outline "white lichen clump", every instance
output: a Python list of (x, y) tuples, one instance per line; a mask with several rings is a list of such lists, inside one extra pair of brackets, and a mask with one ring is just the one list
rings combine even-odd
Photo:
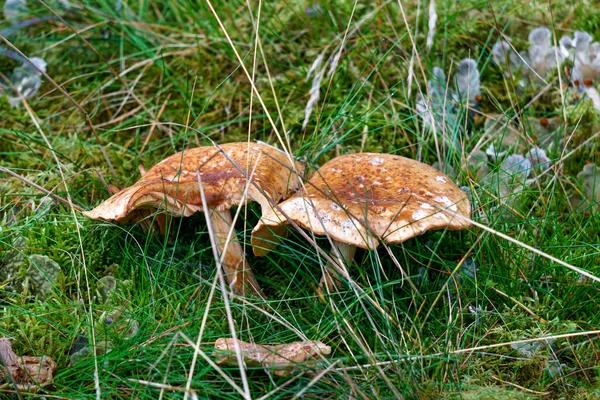
[[(507, 73), (513, 74), (520, 74), (531, 83), (544, 82), (546, 77), (561, 64), (564, 58), (564, 53), (557, 47), (553, 45), (553, 38), (552, 33), (547, 27), (540, 27), (531, 31), (528, 37), (530, 46), (527, 52), (516, 52), (511, 44), (506, 41), (499, 41), (493, 46), (492, 55), (497, 65), (501, 68), (507, 69)], [(520, 86), (526, 86), (526, 81), (519, 81)]]
[(586, 164), (581, 172), (577, 176), (578, 180), (582, 181), (583, 187), (583, 193), (586, 198), (596, 202), (600, 204), (600, 167), (598, 167), (594, 164)]
[(42, 58), (36, 57), (32, 57), (29, 62), (25, 61), (22, 65), (14, 70), (9, 84), (5, 85), (5, 89), (8, 93), (12, 93), (8, 99), (10, 105), (14, 107), (18, 106), (22, 99), (28, 99), (36, 95), (42, 83), (42, 73), (45, 73), (47, 64)]
[(551, 163), (551, 159), (547, 155), (544, 149), (537, 147), (539, 146), (534, 146), (525, 154), (525, 158), (530, 160), (533, 166), (536, 167), (543, 168), (547, 167)]
[(455, 91), (454, 96), (455, 100), (465, 105), (466, 107), (475, 105), (478, 101), (481, 93), (480, 86), (480, 74), (477, 68), (477, 64), (475, 60), (467, 58), (462, 60), (459, 64), (454, 77), (455, 81)]
[(600, 43), (592, 42), (592, 36), (585, 32), (576, 31), (572, 38), (568, 36), (561, 37), (560, 44), (561, 51), (564, 57), (573, 60), (573, 68), (571, 74), (571, 80), (574, 86), (578, 88), (591, 86), (594, 80), (600, 76)]
[(600, 43), (593, 42), (592, 36), (586, 32), (576, 31), (572, 37), (567, 35), (561, 38), (558, 47), (553, 45), (554, 39), (551, 31), (545, 27), (539, 27), (529, 33), (530, 46), (527, 53), (516, 51), (510, 42), (504, 41), (499, 41), (493, 46), (492, 53), (493, 59), (499, 67), (505, 69), (508, 75), (517, 75), (523, 78), (519, 82), (520, 87), (524, 87), (529, 83), (541, 82), (546, 83), (545, 79), (555, 70), (559, 70), (560, 65), (566, 60), (571, 60), (572, 66), (569, 77), (571, 83), (578, 91), (583, 92), (591, 101), (594, 107), (600, 112), (600, 95), (594, 86), (594, 82), (600, 77)]
[(3, 12), (5, 20), (12, 24), (16, 24), (20, 18), (21, 18), (29, 12), (25, 0), (6, 0), (3, 7)]
[(416, 104), (416, 109), (425, 127), (430, 128), (435, 127), (440, 133), (446, 125), (452, 131), (457, 123), (461, 106), (468, 110), (476, 106), (480, 95), (480, 74), (478, 70), (476, 61), (472, 59), (466, 58), (459, 63), (453, 78), (454, 89), (450, 89), (447, 84), (446, 76), (443, 70), (438, 67), (433, 67), (433, 78), (428, 81), (427, 86), (427, 94), (418, 93)]
[(536, 181), (539, 172), (551, 166), (551, 160), (543, 149), (536, 146), (530, 147), (528, 151), (523, 155), (517, 153), (511, 154), (506, 151), (499, 153), (494, 150), (492, 145), (486, 152), (479, 150), (474, 150), (467, 159), (467, 164), (470, 175), (481, 184), (488, 186), (489, 190), (504, 201), (512, 203), (517, 199), (517, 195), (521, 193), (523, 189)]
[[(428, 92), (426, 96), (420, 93), (417, 95), (416, 109), (423, 122), (426, 127), (432, 127), (437, 120), (443, 118), (444, 111), (446, 108), (446, 76), (442, 69), (438, 67), (433, 67), (433, 78), (427, 82), (427, 86)], [(439, 121), (436, 126), (440, 125)]]

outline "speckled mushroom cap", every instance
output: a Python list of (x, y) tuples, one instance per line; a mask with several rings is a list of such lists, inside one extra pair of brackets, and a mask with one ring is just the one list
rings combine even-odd
[[(133, 185), (117, 193), (92, 210), (83, 214), (90, 218), (113, 221), (126, 221), (132, 210), (145, 209), (157, 209), (178, 216), (189, 216), (203, 209), (197, 176), (197, 169), (199, 169), (205, 197), (208, 205), (221, 211), (241, 203), (246, 184), (246, 176), (252, 176), (252, 180), (275, 202), (279, 201), (292, 191), (299, 187), (298, 176), (293, 170), (289, 159), (285, 153), (267, 144), (241, 142), (224, 144), (220, 146), (227, 156), (214, 146), (208, 146), (189, 149), (166, 158), (146, 172), (142, 178)], [(260, 202), (263, 212), (271, 208), (268, 199), (253, 185), (248, 185), (247, 200)], [(295, 162), (295, 170), (300, 174), (304, 171), (301, 163)], [(248, 173), (242, 173), (238, 168)]]
[(311, 230), (317, 235), (328, 235), (334, 240), (363, 248), (376, 248), (381, 240), (390, 243), (399, 243), (431, 229), (444, 229), (458, 230), (470, 227), (470, 222), (455, 217), (456, 213), (470, 219), (471, 207), (466, 194), (445, 175), (432, 167), (414, 160), (393, 155), (370, 153), (361, 153), (337, 157), (323, 165), (305, 185), (306, 190), (301, 190), (279, 205), (280, 210), (272, 209), (265, 213), (253, 231), (252, 240), (255, 255), (264, 255), (277, 245), (276, 237), (285, 231), (285, 224), (289, 223), (285, 215), (302, 227)]

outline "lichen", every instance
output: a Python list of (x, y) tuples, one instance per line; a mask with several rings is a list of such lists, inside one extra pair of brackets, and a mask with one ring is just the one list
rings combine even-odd
[(14, 287), (16, 280), (19, 275), (19, 271), (22, 269), (26, 262), (24, 253), (21, 249), (25, 248), (25, 242), (22, 237), (18, 237), (14, 242), (12, 248), (8, 251), (5, 254), (0, 261), (0, 281), (7, 281)]
[(563, 53), (555, 46), (553, 46), (552, 33), (547, 27), (542, 26), (531, 30), (528, 37), (530, 46), (527, 52), (516, 52), (512, 44), (503, 40), (499, 41), (493, 46), (492, 53), (494, 60), (499, 67), (504, 70), (507, 77), (522, 77), (525, 79), (519, 81), (519, 85), (524, 88), (531, 84), (538, 84), (543, 83), (548, 76), (560, 65), (564, 57)]
[(27, 271), (27, 276), (32, 284), (34, 292), (37, 296), (43, 299), (47, 297), (55, 286), (62, 269), (58, 263), (47, 256), (43, 255), (35, 254), (29, 257), (30, 265)]
[(467, 58), (462, 60), (458, 65), (453, 78), (453, 88), (447, 86), (446, 75), (440, 67), (433, 67), (433, 78), (427, 82), (427, 93), (418, 93), (415, 107), (425, 127), (431, 129), (435, 127), (436, 133), (446, 140), (449, 135), (442, 132), (463, 132), (463, 125), (470, 129), (472, 122), (465, 124), (460, 123), (463, 111), (472, 120), (473, 113), (477, 108), (481, 93), (480, 86), (480, 74), (475, 60)]

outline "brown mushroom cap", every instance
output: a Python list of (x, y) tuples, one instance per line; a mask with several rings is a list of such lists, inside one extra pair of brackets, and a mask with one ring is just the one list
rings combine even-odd
[[(241, 203), (246, 184), (246, 176), (252, 176), (252, 180), (274, 201), (279, 201), (291, 191), (299, 187), (298, 177), (286, 154), (272, 146), (261, 143), (240, 142), (220, 145), (227, 157), (215, 146), (208, 146), (189, 149), (166, 158), (146, 172), (138, 182), (114, 195), (92, 210), (83, 214), (90, 218), (112, 221), (126, 221), (133, 210), (144, 209), (157, 209), (178, 216), (189, 216), (203, 209), (197, 176), (197, 169), (199, 169), (205, 197), (209, 207), (222, 211)], [(253, 185), (248, 185), (248, 189), (246, 201), (256, 201), (261, 204), (263, 211), (270, 209), (269, 200)], [(296, 173), (302, 173), (303, 167), (301, 163), (295, 162)]]
[(301, 190), (279, 205), (280, 211), (272, 209), (265, 213), (253, 231), (252, 240), (255, 255), (263, 255), (276, 246), (276, 236), (280, 234), (288, 222), (285, 215), (302, 227), (311, 230), (317, 235), (328, 235), (334, 240), (363, 248), (376, 248), (381, 240), (390, 243), (399, 243), (432, 229), (444, 229), (458, 230), (470, 227), (470, 222), (454, 217), (457, 213), (470, 219), (471, 206), (466, 194), (445, 175), (432, 167), (414, 160), (393, 155), (370, 153), (361, 153), (337, 157), (323, 165), (306, 184), (306, 190)]

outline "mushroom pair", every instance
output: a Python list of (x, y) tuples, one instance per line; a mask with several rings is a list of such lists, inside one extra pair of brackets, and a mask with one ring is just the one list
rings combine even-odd
[[(143, 174), (142, 178), (132, 186), (118, 192), (94, 209), (83, 214), (92, 219), (119, 222), (129, 222), (148, 217), (155, 211), (181, 217), (203, 211), (203, 196), (208, 208), (206, 212), (211, 223), (219, 253), (223, 258), (222, 268), (233, 293), (241, 295), (250, 293), (263, 297), (262, 292), (245, 258), (243, 250), (232, 228), (231, 206), (244, 205), (248, 200), (260, 203), (263, 214), (272, 208), (271, 202), (277, 203), (299, 187), (298, 175), (302, 173), (304, 168), (302, 164), (291, 160), (286, 153), (266, 144), (241, 142), (195, 148), (183, 151), (165, 159)], [(233, 239), (227, 242), (230, 231)], [(204, 192), (202, 197), (200, 183)]]
[[(326, 163), (305, 184), (305, 190), (301, 190), (264, 214), (252, 232), (252, 244), (255, 255), (263, 256), (277, 245), (277, 237), (285, 233), (286, 225), (292, 221), (317, 235), (328, 235), (346, 263), (351, 262), (357, 247), (374, 250), (381, 242), (400, 243), (429, 230), (438, 229), (460, 230), (470, 227), (471, 206), (466, 194), (445, 175), (432, 167), (414, 160), (394, 155), (369, 153), (342, 155)], [(320, 295), (327, 289), (331, 291), (339, 287), (340, 283), (326, 268), (319, 287)]]
[[(203, 210), (202, 187), (209, 217), (217, 242), (219, 253), (223, 255), (223, 270), (233, 292), (240, 295), (248, 293), (263, 296), (259, 286), (248, 265), (239, 242), (226, 240), (232, 230), (231, 206), (244, 204), (249, 200), (257, 201), (261, 206), (263, 216), (252, 232), (252, 242), (255, 255), (263, 256), (277, 245), (277, 237), (285, 233), (287, 224), (292, 221), (318, 235), (328, 235), (345, 262), (351, 262), (357, 247), (374, 250), (382, 242), (399, 243), (432, 229), (460, 230), (470, 227), (471, 206), (467, 197), (449, 178), (437, 170), (420, 162), (399, 156), (370, 153), (351, 154), (335, 158), (321, 167), (305, 185), (305, 189), (297, 192), (274, 208), (273, 205), (300, 187), (299, 177), (304, 168), (302, 164), (291, 161), (288, 155), (273, 147), (262, 143), (228, 143), (218, 148), (211, 146), (190, 149), (167, 158), (146, 172), (140, 180), (132, 186), (118, 192), (93, 210), (83, 214), (94, 219), (122, 222), (143, 219), (155, 210), (177, 216), (188, 216)], [(340, 286), (339, 282), (326, 268), (319, 289), (322, 294), (326, 287), (331, 290)]]

